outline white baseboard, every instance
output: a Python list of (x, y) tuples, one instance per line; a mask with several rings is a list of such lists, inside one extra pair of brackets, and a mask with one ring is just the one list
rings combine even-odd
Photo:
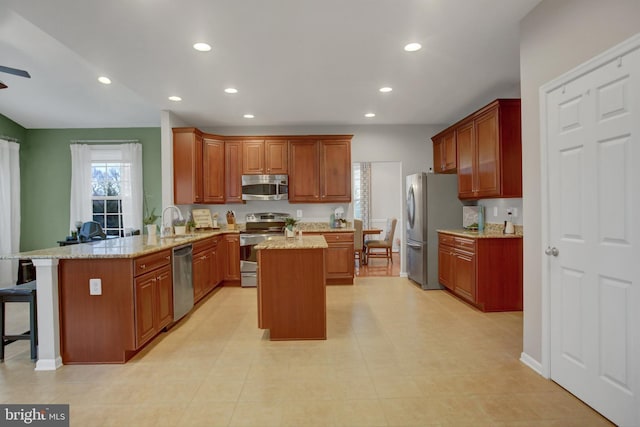
[(544, 377), (541, 363), (536, 360), (529, 355), (524, 352), (521, 353), (520, 361), (531, 369), (533, 370), (540, 375)]
[(408, 276), (409, 275), (405, 272), (400, 272), (399, 277), (407, 278)]

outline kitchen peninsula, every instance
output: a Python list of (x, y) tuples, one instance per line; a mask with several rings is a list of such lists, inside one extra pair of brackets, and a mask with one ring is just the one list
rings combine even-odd
[(267, 240), (255, 246), (258, 251), (258, 326), (262, 329), (270, 329), (270, 340), (295, 340), (326, 339), (326, 313), (325, 258), (328, 246), (324, 236), (305, 236), (293, 238), (278, 236)]
[(172, 247), (230, 236), (238, 232), (222, 230), (165, 238), (142, 236), (134, 236), (0, 256), (4, 259), (31, 259), (36, 267), (38, 308), (38, 359), (35, 370), (55, 370), (65, 363), (124, 363), (173, 321), (173, 299), (171, 269)]

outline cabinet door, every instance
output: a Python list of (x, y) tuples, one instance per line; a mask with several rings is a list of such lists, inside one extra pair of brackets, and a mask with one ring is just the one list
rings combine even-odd
[(135, 278), (135, 319), (136, 341), (136, 348), (142, 345), (154, 336), (156, 331), (154, 323), (154, 312), (156, 312), (156, 299), (155, 295), (156, 291), (155, 287), (156, 275), (153, 271)]
[(173, 291), (171, 270), (170, 267), (164, 267), (156, 272), (157, 277), (156, 282), (157, 312), (157, 324), (156, 329), (160, 330), (171, 323), (173, 319)]
[(242, 144), (243, 155), (242, 156), (242, 174), (265, 174), (265, 169), (264, 159), (265, 157), (265, 148), (263, 140), (245, 140)]
[(288, 141), (284, 140), (266, 140), (264, 146), (265, 162), (264, 162), (266, 174), (288, 174)]
[(242, 147), (240, 141), (225, 141), (225, 199), (227, 203), (243, 203), (242, 198), (241, 176), (242, 174)]
[(219, 263), (218, 250), (218, 244), (209, 249), (209, 256), (207, 261), (209, 265), (209, 270), (210, 278), (207, 282), (207, 287), (205, 293), (209, 292), (217, 286), (221, 281), (220, 267)]
[(224, 157), (225, 153), (224, 141), (209, 139), (204, 139), (203, 147), (204, 165), (204, 192), (203, 203), (225, 203), (225, 198), (224, 167), (225, 161)]
[(443, 167), (443, 172), (451, 173), (455, 173), (457, 168), (457, 161), (456, 136), (455, 131), (451, 131), (442, 137)]
[(203, 297), (205, 292), (205, 288), (207, 284), (207, 278), (209, 274), (208, 270), (209, 270), (207, 263), (207, 256), (206, 251), (201, 251), (193, 254), (192, 269), (193, 280), (194, 296), (194, 300), (197, 301)]
[(353, 244), (337, 243), (330, 243), (326, 253), (326, 274), (327, 279), (346, 278), (352, 278), (354, 274), (354, 251)]
[(316, 141), (301, 141), (290, 141), (289, 150), (289, 202), (318, 202), (320, 199), (319, 167), (320, 168), (318, 145)]
[(188, 204), (201, 203), (203, 200), (203, 166), (202, 162), (203, 138), (200, 132), (192, 128), (186, 129), (174, 129), (173, 136), (173, 156), (174, 202), (177, 204)]
[(351, 202), (351, 170), (350, 141), (320, 141), (320, 193), (322, 202)]
[(224, 262), (225, 267), (224, 280), (241, 280), (240, 265), (240, 251), (239, 236), (234, 234), (227, 234), (225, 237), (226, 250), (224, 252), (226, 256)]
[(456, 129), (457, 153), (457, 170), (459, 198), (470, 198), (474, 197), (474, 179), (473, 175), (474, 167), (475, 148), (474, 127), (473, 121), (469, 121)]
[(444, 172), (444, 141), (442, 137), (440, 137), (433, 141), (433, 155), (434, 173), (440, 173)]
[(489, 111), (474, 120), (476, 143), (476, 164), (475, 171), (477, 176), (476, 179), (477, 184), (475, 189), (476, 197), (480, 198), (500, 195), (500, 157), (498, 127), (498, 108)]
[(440, 245), (438, 249), (438, 277), (439, 283), (451, 290), (454, 290), (455, 281), (454, 276), (454, 269), (453, 271), (454, 261), (453, 248), (448, 246)]
[(475, 259), (475, 255), (470, 253), (462, 252), (456, 250), (454, 258), (455, 283), (453, 291), (460, 296), (470, 302), (474, 303), (476, 295)]

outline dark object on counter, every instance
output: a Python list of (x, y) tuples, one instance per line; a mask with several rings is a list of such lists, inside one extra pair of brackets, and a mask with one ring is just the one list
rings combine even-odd
[[(35, 280), (31, 282), (13, 287), (0, 289), (0, 329), (2, 342), (0, 346), (0, 362), (4, 362), (4, 347), (9, 344), (18, 340), (30, 340), (31, 344), (31, 359), (36, 361), (37, 357), (37, 305), (36, 284)], [(28, 302), (30, 306), (30, 330), (20, 335), (6, 335), (5, 326), (5, 303), (10, 303), (13, 302)]]
[(78, 235), (78, 239), (82, 242), (93, 240), (98, 238), (102, 239), (106, 239), (106, 236), (102, 229), (101, 225), (97, 222), (93, 221), (89, 221), (82, 224), (82, 226)]
[(18, 275), (16, 285), (20, 285), (26, 283), (36, 280), (36, 271), (35, 267), (33, 263), (30, 259), (20, 259), (18, 266)]

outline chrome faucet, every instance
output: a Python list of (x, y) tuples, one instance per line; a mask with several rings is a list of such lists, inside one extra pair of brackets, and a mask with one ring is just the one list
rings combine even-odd
[(173, 205), (169, 205), (163, 209), (161, 219), (161, 237), (164, 237), (173, 234), (172, 230), (172, 225), (170, 222), (169, 227), (165, 227), (164, 216), (165, 212), (171, 208), (175, 209), (177, 211), (179, 220), (183, 220), (184, 219), (181, 212), (177, 207)]

